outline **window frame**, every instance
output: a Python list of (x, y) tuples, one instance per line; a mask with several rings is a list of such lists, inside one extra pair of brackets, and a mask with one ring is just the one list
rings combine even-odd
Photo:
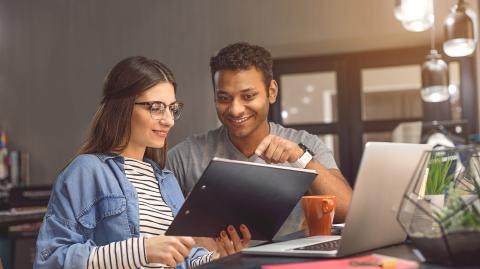
[[(417, 64), (422, 65), (431, 48), (420, 45), (419, 47), (389, 49), (372, 51), (337, 54), (274, 59), (274, 78), (279, 84), (279, 90), (276, 103), (270, 107), (269, 119), (290, 128), (305, 130), (316, 135), (334, 134), (338, 136), (340, 156), (340, 165), (342, 172), (349, 182), (353, 186), (363, 151), (363, 134), (371, 132), (383, 132), (392, 131), (400, 122), (422, 121), (426, 122), (435, 121), (446, 121), (451, 119), (449, 102), (435, 103), (423, 103), (423, 118), (417, 118), (382, 120), (362, 120), (362, 91), (361, 70), (368, 68), (377, 68)], [(283, 124), (281, 114), (281, 76), (288, 74), (297, 74), (313, 72), (328, 72), (335, 71), (337, 82), (337, 122), (312, 124)], [(478, 132), (478, 109), (475, 61), (475, 57), (452, 58), (442, 55), (446, 63), (454, 61), (458, 62), (460, 66), (460, 89), (462, 112), (462, 119), (468, 120), (470, 132)]]

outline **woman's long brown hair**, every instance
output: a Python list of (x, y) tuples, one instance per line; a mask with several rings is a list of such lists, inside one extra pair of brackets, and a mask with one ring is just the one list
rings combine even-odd
[[(131, 120), (134, 104), (136, 97), (157, 84), (163, 82), (171, 83), (176, 93), (176, 83), (172, 72), (164, 65), (156, 60), (139, 56), (125, 59), (115, 65), (106, 78), (103, 89), (103, 98), (94, 116), (85, 142), (79, 150), (78, 154), (120, 152), (126, 147), (131, 135)], [(167, 147), (166, 141), (164, 147), (159, 149), (146, 147), (145, 157), (149, 158), (160, 164), (163, 169), (165, 162)]]

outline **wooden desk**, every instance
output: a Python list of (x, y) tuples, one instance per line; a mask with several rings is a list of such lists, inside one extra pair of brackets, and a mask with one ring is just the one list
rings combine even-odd
[(36, 223), (42, 221), (46, 211), (46, 208), (37, 208), (33, 209), (24, 209), (16, 211), (0, 211), (0, 239), (7, 248), (0, 254), (3, 264), (7, 268), (32, 268), (35, 254), (35, 244), (38, 231), (35, 229), (31, 229), (15, 231), (9, 231), (10, 227), (17, 225), (32, 223)]
[[(232, 269), (260, 269), (262, 265), (271, 264), (293, 263), (300, 262), (309, 262), (323, 260), (320, 258), (310, 258), (288, 257), (264, 256), (248, 255), (240, 253), (223, 258), (196, 268), (207, 269), (227, 268)], [(412, 252), (412, 246), (405, 244), (401, 244), (399, 245), (382, 248), (367, 252), (358, 254), (359, 255), (365, 255), (374, 253), (397, 257), (399, 258), (418, 261), (417, 257)], [(436, 269), (459, 268), (467, 269), (479, 268), (477, 267), (448, 267), (422, 263), (419, 268), (424, 269)]]
[(46, 211), (46, 208), (42, 209), (38, 209), (13, 212), (7, 211), (0, 211), (0, 229), (3, 228), (19, 224), (35, 222), (40, 221), (42, 221)]
[(28, 223), (33, 223), (37, 222), (42, 221), (46, 211), (46, 208), (41, 208), (39, 209), (25, 210), (13, 212), (9, 211), (0, 211), (0, 236), (6, 236), (9, 232), (9, 227), (11, 226)]

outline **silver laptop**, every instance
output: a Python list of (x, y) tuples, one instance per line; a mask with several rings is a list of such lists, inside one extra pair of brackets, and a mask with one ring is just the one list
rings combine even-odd
[(432, 147), (425, 144), (411, 144), (376, 142), (370, 142), (366, 144), (355, 185), (352, 199), (343, 231), (341, 236), (317, 236), (269, 244), (244, 249), (242, 252), (247, 254), (289, 256), (320, 257), (340, 257), (405, 241), (406, 235), (396, 219), (396, 213), (405, 190), (424, 152)]

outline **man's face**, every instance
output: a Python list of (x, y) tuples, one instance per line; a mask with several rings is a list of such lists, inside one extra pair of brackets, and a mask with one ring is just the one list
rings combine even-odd
[[(215, 85), (215, 99), (217, 115), (219, 119), (228, 130), (231, 139), (237, 139), (241, 138), (246, 139), (255, 134), (261, 127), (268, 128), (266, 124), (268, 115), (269, 105), (275, 102), (277, 94), (277, 87), (276, 82), (272, 80), (268, 90), (265, 86), (262, 73), (254, 67), (244, 70), (222, 70), (217, 72), (214, 77)], [(267, 90), (269, 94), (267, 98)]]

